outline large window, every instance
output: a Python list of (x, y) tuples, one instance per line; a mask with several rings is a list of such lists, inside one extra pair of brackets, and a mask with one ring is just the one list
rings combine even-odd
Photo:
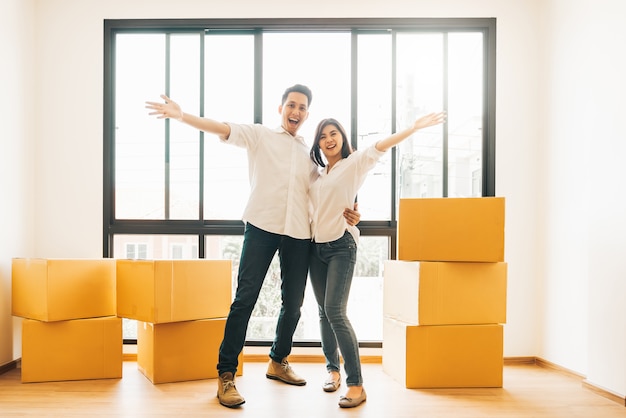
[[(249, 193), (246, 151), (220, 143), (217, 138), (179, 123), (150, 116), (144, 106), (146, 100), (158, 101), (163, 92), (179, 103), (186, 112), (219, 120), (279, 126), (279, 101), (285, 88), (296, 83), (306, 84), (314, 91), (309, 118), (300, 132), (309, 143), (318, 120), (332, 116), (343, 123), (355, 148), (362, 148), (410, 124), (420, 114), (444, 109), (448, 114), (446, 124), (422, 130), (387, 154), (370, 174), (358, 196), (362, 235), (350, 304), (351, 318), (361, 341), (378, 342), (382, 339), (382, 261), (395, 258), (398, 199), (405, 197), (459, 197), (494, 196), (495, 183), (495, 19), (225, 19), (216, 20), (105, 20), (104, 115), (104, 256), (122, 258), (232, 258), (234, 290), (243, 230), (241, 216)], [(271, 267), (246, 337), (251, 344), (271, 342), (280, 301), (278, 267), (276, 260)], [(298, 344), (319, 341), (317, 311), (309, 288), (296, 338)], [(125, 331), (125, 338), (132, 339), (132, 331)]]

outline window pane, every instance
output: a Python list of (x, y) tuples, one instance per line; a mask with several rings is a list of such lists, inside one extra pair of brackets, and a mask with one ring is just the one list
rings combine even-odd
[[(391, 34), (359, 35), (358, 40), (358, 118), (357, 149), (364, 149), (391, 134), (391, 105), (392, 101), (391, 80), (392, 71), (391, 66)], [(362, 220), (389, 220), (391, 216), (391, 152), (387, 152), (371, 172), (358, 193), (359, 209)]]
[(482, 33), (451, 33), (448, 39), (448, 67), (448, 132), (449, 160), (448, 195), (454, 197), (482, 197), (482, 155), (483, 85), (482, 81), (483, 73), (483, 40)]
[[(198, 259), (198, 237), (194, 235), (159, 235), (153, 234), (141, 235), (130, 234), (126, 235), (120, 234), (115, 234), (113, 241), (113, 257), (117, 258), (136, 259), (171, 259), (175, 258), (186, 259)], [(175, 253), (181, 257), (174, 257)]]
[[(409, 126), (420, 116), (431, 112), (443, 110), (443, 73), (443, 35), (438, 33), (430, 34), (413, 34), (408, 33), (397, 36), (397, 129), (401, 130)], [(421, 130), (398, 146), (398, 186), (397, 198), (418, 197), (443, 197), (442, 179), (443, 169), (442, 126), (437, 126)]]
[[(360, 238), (357, 256), (357, 262), (350, 296), (349, 309), (350, 318), (359, 339), (377, 341), (382, 340), (382, 271), (383, 261), (389, 258), (389, 238), (364, 236)], [(281, 305), (280, 287), (281, 283), (278, 259), (276, 256), (270, 266), (259, 297), (250, 320), (246, 338), (250, 340), (260, 340), (273, 341), (276, 324)], [(210, 259), (232, 259), (233, 298), (236, 290), (237, 273), (243, 240), (243, 236), (206, 236), (206, 257)], [(316, 302), (311, 287), (307, 285), (302, 311), (302, 315), (293, 339), (301, 341), (319, 340), (319, 320)]]
[[(359, 244), (357, 252), (357, 263), (353, 277), (348, 304), (348, 316), (359, 341), (382, 341), (382, 317), (383, 261), (389, 258), (389, 237), (362, 236), (359, 240)], [(320, 340), (319, 321), (317, 306), (309, 280), (307, 287), (298, 332), (302, 327), (302, 334), (297, 334), (295, 339), (314, 340)], [(270, 336), (272, 339), (274, 330), (272, 328)]]
[(155, 116), (149, 116), (145, 104), (145, 100), (159, 100), (158, 95), (164, 92), (165, 72), (165, 35), (119, 34), (116, 39), (115, 100), (115, 211), (116, 219), (164, 219), (164, 122), (155, 120)]
[[(276, 324), (281, 305), (281, 298), (280, 289), (281, 283), (278, 257), (275, 256), (269, 268), (258, 299), (249, 322), (246, 339), (251, 340), (263, 340), (272, 341), (274, 337)], [(237, 276), (243, 241), (243, 236), (208, 236), (205, 241), (206, 257), (214, 259), (227, 259), (232, 260), (232, 294), (234, 298), (237, 286)], [(294, 335), (295, 340), (305, 338), (305, 322), (301, 319)], [(303, 318), (306, 310), (316, 309), (314, 304), (303, 308)], [(305, 316), (311, 316), (310, 312)]]
[(350, 136), (350, 33), (270, 33), (264, 34), (263, 89), (263, 119), (266, 126), (280, 126), (281, 120), (278, 110), (283, 92), (286, 88), (295, 84), (305, 84), (311, 89), (313, 96), (308, 119), (299, 132), (310, 146), (317, 124), (324, 118), (333, 117), (339, 121)]
[[(273, 340), (275, 330), (276, 322), (280, 308), (280, 272), (277, 257), (274, 257), (267, 274), (260, 294), (252, 314), (248, 327), (246, 339), (259, 340)], [(232, 260), (232, 294), (234, 298), (237, 286), (237, 275), (243, 242), (243, 236), (211, 236), (206, 238), (206, 254), (207, 258), (223, 259), (228, 259)]]
[[(170, 188), (169, 219), (199, 219), (199, 134), (197, 130), (175, 121), (170, 121), (169, 184)], [(181, 105), (184, 110), (197, 115), (199, 107), (200, 91), (200, 35), (196, 34), (190, 35), (170, 35), (170, 97)]]
[[(247, 35), (207, 35), (205, 39), (205, 115), (209, 118), (224, 122), (245, 123), (252, 123), (254, 114), (254, 37)], [(204, 218), (210, 220), (222, 220), (241, 219), (249, 193), (248, 167), (246, 153), (243, 149), (222, 143), (215, 135), (206, 133), (204, 143), (205, 148), (204, 157)]]

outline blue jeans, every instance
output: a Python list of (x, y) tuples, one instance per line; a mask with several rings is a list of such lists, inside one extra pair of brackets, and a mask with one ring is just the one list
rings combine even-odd
[(277, 323), (275, 337), (270, 353), (270, 358), (279, 362), (290, 354), (294, 333), (301, 315), (301, 307), (303, 302), (307, 278), (310, 239), (297, 239), (264, 231), (248, 223), (245, 228), (243, 245), (240, 260), (237, 289), (226, 322), (223, 341), (220, 346), (217, 368), (220, 375), (225, 372), (237, 373), (238, 357), (244, 346), (248, 324), (270, 264), (277, 250), (278, 251), (281, 271), (281, 292), (282, 304)]
[(326, 243), (315, 243), (311, 244), (310, 273), (311, 281), (318, 307), (322, 347), (326, 360), (326, 367), (328, 371), (340, 371), (340, 352), (343, 357), (346, 374), (346, 385), (351, 386), (359, 386), (363, 383), (362, 379), (360, 358), (357, 337), (347, 316), (347, 305), (356, 259), (357, 247), (351, 234), (346, 231), (343, 237), (335, 241)]

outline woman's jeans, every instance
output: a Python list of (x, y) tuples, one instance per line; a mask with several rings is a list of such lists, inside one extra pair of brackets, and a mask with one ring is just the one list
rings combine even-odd
[(311, 244), (310, 275), (311, 281), (318, 307), (322, 347), (326, 360), (326, 367), (328, 371), (340, 371), (340, 352), (343, 357), (346, 374), (346, 385), (351, 386), (362, 386), (362, 378), (358, 344), (356, 335), (347, 316), (347, 305), (356, 259), (357, 247), (351, 234), (346, 231), (343, 237), (333, 242)]
[(281, 275), (281, 292), (282, 304), (277, 323), (275, 337), (270, 353), (271, 359), (280, 362), (291, 353), (293, 335), (301, 315), (301, 307), (303, 302), (307, 277), (310, 239), (297, 239), (267, 232), (247, 223), (245, 228), (243, 244), (239, 267), (237, 290), (226, 323), (223, 340), (220, 347), (217, 369), (220, 375), (225, 372), (236, 373), (239, 355), (243, 348), (249, 321), (274, 254), (278, 251)]

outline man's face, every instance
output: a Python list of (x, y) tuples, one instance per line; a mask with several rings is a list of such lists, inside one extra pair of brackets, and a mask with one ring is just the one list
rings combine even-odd
[(282, 116), (282, 127), (286, 130), (293, 136), (295, 136), (301, 126), (308, 117), (309, 114), (308, 109), (308, 99), (305, 94), (297, 92), (290, 92), (288, 95), (284, 103), (278, 109)]

